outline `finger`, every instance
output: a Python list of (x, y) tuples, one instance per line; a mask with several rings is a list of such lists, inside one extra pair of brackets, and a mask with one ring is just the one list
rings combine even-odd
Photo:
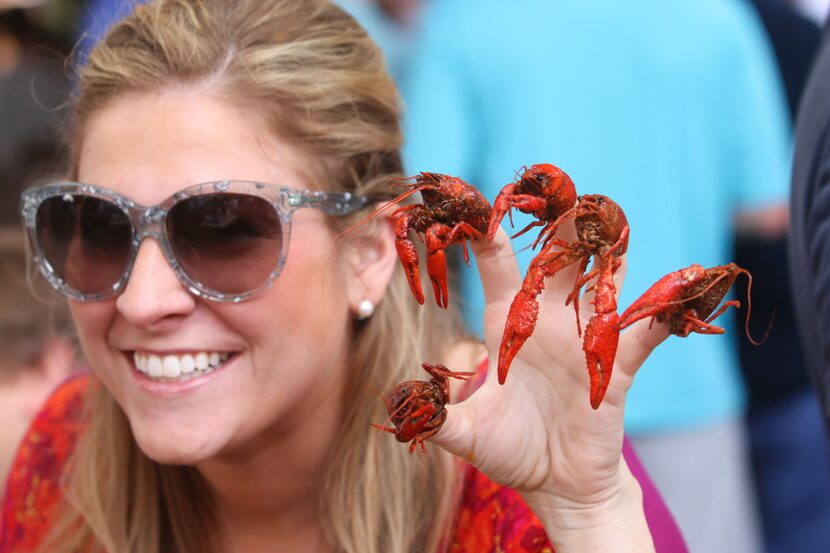
[(469, 400), (465, 402), (446, 406), (447, 417), (442, 427), (438, 433), (429, 439), (429, 442), (440, 447), (446, 451), (471, 463), (475, 463), (474, 453), (474, 419), (473, 412)]
[(637, 371), (654, 349), (670, 335), (670, 330), (668, 324), (658, 323), (651, 324), (651, 317), (639, 321), (621, 333), (617, 355), (618, 368), (633, 378)]
[[(552, 298), (557, 302), (562, 297), (570, 294), (578, 277), (578, 270), (580, 262), (578, 260), (563, 268), (545, 282), (545, 295)], [(562, 223), (556, 235), (557, 238), (570, 245), (577, 240), (577, 234), (574, 219), (568, 219)], [(557, 246), (551, 250), (549, 255), (555, 256), (557, 251), (563, 249)], [(551, 263), (558, 263), (554, 259)]]
[[(613, 280), (615, 288), (615, 298), (618, 303), (627, 270), (627, 254), (618, 258), (622, 263), (613, 275)], [(587, 283), (583, 289), (590, 291), (584, 293), (580, 302), (580, 309), (588, 313), (593, 313), (593, 305), (595, 293), (593, 287), (597, 280), (595, 276), (591, 281)]]
[(491, 303), (512, 298), (521, 284), (521, 275), (509, 238), (503, 229), (499, 228), (493, 241), (489, 242), (485, 240), (474, 240), (470, 242), (476, 261), (483, 288), (486, 303)]
[(622, 289), (627, 271), (627, 254), (625, 254), (620, 257), (621, 264), (617, 271), (614, 274), (614, 280), (616, 291), (616, 298), (618, 302)]

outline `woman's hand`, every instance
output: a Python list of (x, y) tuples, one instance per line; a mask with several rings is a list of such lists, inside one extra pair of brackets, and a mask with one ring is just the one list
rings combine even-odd
[[(642, 510), (642, 493), (621, 455), (625, 398), (636, 372), (655, 346), (669, 335), (663, 324), (649, 329), (649, 320), (643, 320), (622, 333), (608, 390), (601, 406), (595, 411), (589, 403), (589, 378), (581, 339), (578, 335), (573, 307), (564, 303), (576, 279), (576, 266), (569, 267), (545, 282), (545, 290), (539, 297), (539, 315), (535, 330), (514, 359), (504, 385), (498, 384), (496, 363), (509, 307), (522, 281), (508, 237), (501, 229), (493, 243), (480, 242), (473, 245), (485, 295), (485, 341), (490, 359), (486, 382), (465, 402), (448, 406), (448, 419), (432, 442), (472, 463), (492, 480), (519, 491), (543, 523), (560, 553), (608, 544), (616, 551), (627, 551), (623, 542), (633, 540), (630, 551), (646, 551), (651, 542)], [(586, 324), (593, 312), (592, 294), (586, 294), (581, 301), (581, 317)], [(618, 295), (625, 270), (625, 261), (615, 277)], [(572, 226), (564, 232), (574, 233)]]

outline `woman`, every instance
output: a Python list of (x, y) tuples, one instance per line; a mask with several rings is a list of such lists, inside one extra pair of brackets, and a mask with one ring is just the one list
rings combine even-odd
[[(420, 361), (441, 362), (457, 371), (472, 370), (497, 349), (507, 310), (521, 280), (506, 237), (473, 245), (488, 298), (487, 349), (463, 340), (454, 313), (416, 304), (396, 259), (391, 218), (379, 216), (335, 241), (335, 237), (391, 194), (387, 182), (400, 174), (397, 96), (378, 53), (361, 29), (339, 9), (323, 1), (261, 0), (163, 0), (140, 8), (108, 34), (81, 71), (73, 131), (70, 181), (97, 185), (55, 184), (28, 192), (23, 209), (38, 259), (53, 285), (70, 297), (70, 307), (92, 375), (66, 385), (48, 405), (42, 419), (59, 427), (44, 435), (37, 423), (22, 449), (9, 486), (0, 551), (326, 551), (370, 552), (477, 551), (475, 531), (501, 539), (458, 504), (461, 482), (477, 483), (440, 448), (474, 463), (483, 474), (523, 495), (559, 552), (606, 549), (641, 552), (653, 550), (640, 487), (621, 455), (623, 402), (636, 369), (667, 333), (645, 322), (622, 336), (614, 380), (600, 411), (588, 405), (588, 380), (572, 313), (563, 303), (575, 274), (564, 274), (550, 283), (536, 335), (515, 359), (506, 385), (498, 386), (494, 374), (467, 400), (452, 407), (427, 456), (414, 457), (392, 439), (367, 427), (386, 418), (382, 402), (370, 391), (387, 390), (402, 380), (421, 378)], [(538, 521), (513, 536), (507, 519), (503, 548), (541, 552), (547, 543)], [(86, 393), (86, 417), (77, 414), (81, 393)], [(55, 472), (62, 473), (65, 491), (58, 492)]]

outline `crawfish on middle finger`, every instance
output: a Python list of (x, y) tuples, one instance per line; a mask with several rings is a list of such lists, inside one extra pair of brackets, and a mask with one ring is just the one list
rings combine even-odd
[(495, 199), (487, 231), (488, 240), (492, 241), (500, 222), (506, 214), (512, 219), (511, 207), (524, 213), (533, 215), (536, 220), (514, 235), (513, 239), (536, 226), (545, 226), (540, 234), (544, 234), (552, 226), (557, 225), (561, 216), (573, 208), (577, 201), (577, 193), (573, 182), (568, 175), (557, 166), (545, 163), (533, 165), (523, 171), (516, 181), (505, 186)]
[[(512, 360), (534, 330), (539, 311), (538, 299), (546, 280), (571, 264), (579, 262), (578, 274), (572, 290), (565, 303), (573, 301), (579, 333), (579, 299), (581, 288), (593, 278), (598, 277), (594, 288), (594, 314), (586, 328), (583, 343), (591, 385), (590, 400), (592, 407), (598, 408), (608, 386), (618, 343), (616, 289), (613, 278), (621, 263), (620, 257), (627, 251), (629, 227), (622, 209), (608, 197), (600, 195), (586, 195), (580, 197), (575, 207), (560, 217), (556, 224), (546, 226), (537, 241), (543, 244), (541, 251), (531, 262), (521, 288), (511, 304), (499, 352), (498, 371), (499, 382), (504, 383)], [(577, 240), (567, 242), (555, 236), (559, 223), (570, 216), (574, 217), (577, 234)], [(591, 257), (596, 261), (591, 271), (586, 273)]]

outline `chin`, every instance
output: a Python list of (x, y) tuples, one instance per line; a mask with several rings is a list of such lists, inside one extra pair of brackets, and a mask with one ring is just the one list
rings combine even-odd
[(157, 428), (141, 429), (131, 424), (132, 431), (137, 444), (144, 454), (152, 460), (160, 464), (171, 465), (194, 465), (215, 455), (220, 449), (220, 444), (216, 443), (207, 436), (203, 437), (194, 435), (182, 436), (176, 432), (166, 432)]

